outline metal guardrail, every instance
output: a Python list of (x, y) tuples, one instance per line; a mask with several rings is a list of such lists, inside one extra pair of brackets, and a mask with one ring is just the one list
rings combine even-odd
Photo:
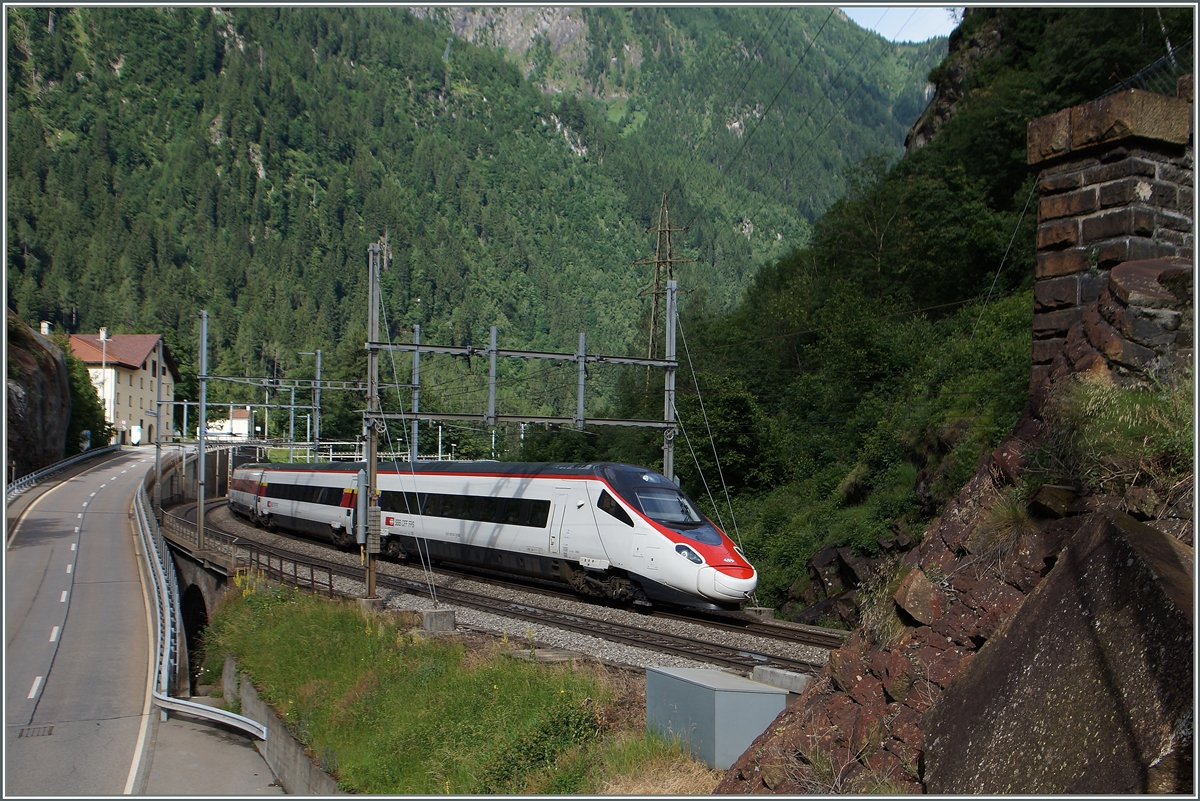
[[(187, 543), (193, 551), (198, 548), (196, 523), (168, 513), (164, 511), (163, 516), (162, 528), (172, 537)], [(238, 554), (238, 545), (236, 537), (232, 537), (222, 532), (206, 528), (204, 542), (204, 550), (222, 553), (236, 558)]]
[(7, 485), (6, 492), (6, 500), (10, 501), (27, 489), (44, 479), (70, 466), (106, 453), (116, 452), (120, 450), (119, 443), (94, 450), (89, 450), (31, 473)]
[(157, 623), (156, 634), (156, 677), (153, 696), (159, 707), (183, 712), (238, 728), (248, 732), (263, 740), (267, 739), (267, 728), (262, 724), (238, 714), (170, 696), (170, 677), (178, 657), (176, 642), (182, 625), (177, 583), (167, 545), (151, 512), (150, 504), (144, 487), (139, 487), (134, 504), (135, 519), (154, 586), (154, 604)]

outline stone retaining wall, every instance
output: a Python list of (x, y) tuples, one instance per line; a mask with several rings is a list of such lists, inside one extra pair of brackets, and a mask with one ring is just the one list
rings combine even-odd
[(1191, 75), (1181, 82), (1181, 97), (1174, 98), (1140, 90), (1128, 90), (1034, 120), (1028, 127), (1028, 164), (1040, 165), (1035, 296), (1031, 389), (1045, 382), (1054, 358), (1066, 348), (1069, 328), (1081, 320), (1084, 306), (1098, 298), (1110, 269), (1124, 262), (1171, 257), (1193, 258), (1194, 155), (1191, 126)]

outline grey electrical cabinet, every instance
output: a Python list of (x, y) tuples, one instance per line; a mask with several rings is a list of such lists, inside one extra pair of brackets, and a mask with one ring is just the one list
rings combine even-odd
[(788, 691), (717, 670), (647, 666), (646, 671), (646, 709), (647, 729), (668, 737), (678, 737), (688, 746), (695, 757), (714, 769), (728, 769), (786, 706)]

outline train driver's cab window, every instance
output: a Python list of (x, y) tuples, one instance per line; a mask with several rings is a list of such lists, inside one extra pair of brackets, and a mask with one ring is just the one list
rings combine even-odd
[(616, 518), (628, 526), (633, 527), (634, 525), (633, 521), (628, 514), (606, 490), (602, 490), (598, 503), (599, 508), (611, 516)]

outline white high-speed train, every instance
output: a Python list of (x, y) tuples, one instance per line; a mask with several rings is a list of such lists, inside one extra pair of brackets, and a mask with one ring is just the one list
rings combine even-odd
[[(584, 594), (631, 600), (729, 608), (746, 603), (757, 584), (757, 573), (734, 543), (698, 510), (694, 502), (666, 477), (649, 469), (618, 463), (570, 464), (474, 462), (381, 463), (378, 474), (382, 553), (397, 558), (422, 554), (436, 562), (460, 563), (494, 571), (558, 580)], [(358, 475), (366, 463), (308, 464), (248, 464), (234, 469), (227, 500), (231, 509), (269, 527), (276, 526), (320, 537), (347, 548), (356, 542)]]

